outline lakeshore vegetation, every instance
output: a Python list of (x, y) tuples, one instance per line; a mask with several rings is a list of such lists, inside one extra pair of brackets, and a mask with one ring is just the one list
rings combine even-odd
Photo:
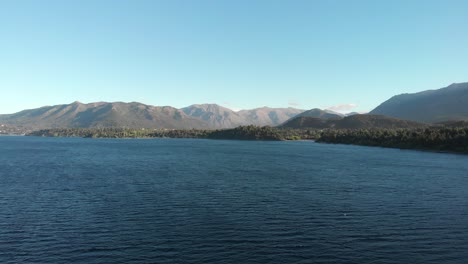
[(27, 136), (66, 137), (107, 138), (192, 138), (215, 139), (254, 140), (315, 140), (322, 143), (348, 144), (396, 148), (454, 152), (468, 154), (468, 127), (444, 127), (438, 126), (423, 128), (383, 129), (293, 129), (251, 126), (240, 126), (233, 129), (211, 130), (189, 129), (142, 129), (120, 128), (77, 128), (49, 129), (34, 131)]

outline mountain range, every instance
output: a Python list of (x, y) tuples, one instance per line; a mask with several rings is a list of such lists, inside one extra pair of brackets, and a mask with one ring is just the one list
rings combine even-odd
[(101, 102), (85, 104), (78, 102), (68, 104), (42, 107), (35, 109), (25, 110), (12, 114), (0, 115), (0, 123), (18, 126), (29, 127), (33, 129), (56, 128), (68, 128), (79, 127), (83, 128), (108, 127), (149, 128), (184, 129), (209, 129), (230, 128), (242, 125), (277, 126), (305, 110), (290, 108), (270, 108), (266, 107), (240, 111), (236, 112), (227, 108), (214, 104), (205, 104), (193, 105), (180, 109), (169, 106), (151, 106), (136, 102), (127, 103), (119, 102)]
[(135, 102), (128, 103), (120, 102), (100, 102), (84, 104), (79, 102), (68, 104), (41, 107), (41, 108), (25, 110), (12, 114), (0, 115), (0, 124), (34, 129), (57, 128), (70, 128), (77, 127), (84, 128), (107, 127), (183, 129), (214, 129), (231, 128), (243, 125), (274, 126), (297, 128), (305, 127), (324, 128), (345, 128), (382, 127), (389, 128), (422, 126), (418, 123), (435, 123), (461, 121), (468, 121), (468, 83), (456, 83), (442, 89), (425, 91), (412, 94), (403, 94), (395, 96), (381, 104), (367, 115), (352, 113), (345, 115), (328, 110), (322, 110), (317, 108), (306, 110), (291, 108), (274, 108), (264, 107), (247, 110), (236, 111), (214, 104), (196, 104), (179, 109), (169, 106), (153, 106)]
[(273, 108), (265, 107), (248, 110), (243, 110), (236, 112), (230, 109), (214, 104), (196, 104), (181, 109), (186, 115), (200, 119), (207, 123), (204, 127), (213, 128), (231, 128), (243, 125), (272, 126), (276, 126), (305, 111), (304, 110), (292, 108)]

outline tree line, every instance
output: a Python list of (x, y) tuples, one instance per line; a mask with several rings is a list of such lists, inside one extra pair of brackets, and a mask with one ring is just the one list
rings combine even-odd
[(257, 140), (314, 140), (325, 143), (349, 144), (409, 149), (418, 149), (440, 151), (447, 151), (464, 153), (468, 153), (468, 127), (436, 127), (405, 129), (326, 129), (322, 130), (316, 129), (295, 129), (275, 128), (266, 126), (260, 127), (251, 125), (228, 129), (211, 130), (189, 129), (143, 129), (121, 128), (60, 128), (40, 130), (26, 134), (32, 136), (65, 137), (106, 138), (193, 138), (216, 139)]
[(29, 136), (58, 137), (73, 137), (96, 138), (196, 138), (219, 139), (259, 140), (284, 140), (285, 138), (275, 129), (271, 127), (260, 127), (251, 125), (249, 126), (241, 126), (231, 129), (211, 130), (189, 129), (144, 129), (122, 128), (59, 128), (38, 130), (27, 134)]
[(432, 127), (428, 128), (404, 129), (369, 129), (347, 130), (330, 130), (322, 131), (317, 141), (326, 143), (349, 144), (386, 147), (406, 149), (414, 149), (468, 153), (468, 127)]

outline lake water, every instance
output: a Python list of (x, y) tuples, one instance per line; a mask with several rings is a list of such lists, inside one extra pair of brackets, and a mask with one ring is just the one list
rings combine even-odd
[(0, 263), (337, 263), (468, 263), (468, 156), (414, 151), (341, 145), (328, 145), (305, 141), (295, 142), (257, 142), (187, 139), (90, 139), (66, 138), (0, 137)]

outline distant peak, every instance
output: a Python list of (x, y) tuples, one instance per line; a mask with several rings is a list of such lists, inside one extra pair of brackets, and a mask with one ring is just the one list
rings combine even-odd
[(447, 88), (453, 88), (464, 87), (468, 87), (468, 82), (464, 82), (460, 83), (454, 83), (450, 84)]
[(468, 84), (468, 82), (456, 82), (454, 83), (453, 83), (450, 85), (449, 86), (461, 85)]
[(208, 107), (210, 106), (219, 107), (219, 105), (214, 103), (204, 103), (202, 104), (195, 104), (188, 106), (191, 107)]

